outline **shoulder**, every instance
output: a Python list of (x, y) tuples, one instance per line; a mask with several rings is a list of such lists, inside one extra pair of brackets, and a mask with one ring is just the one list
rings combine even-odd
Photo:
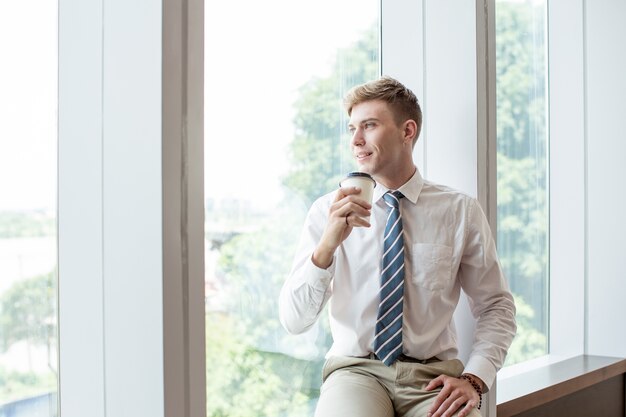
[(477, 199), (467, 193), (451, 187), (425, 180), (420, 196), (421, 197), (436, 199), (440, 201), (443, 200), (451, 204), (460, 204), (468, 207), (477, 203)]

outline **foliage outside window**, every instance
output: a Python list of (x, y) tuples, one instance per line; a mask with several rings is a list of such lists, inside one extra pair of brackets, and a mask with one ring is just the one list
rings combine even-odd
[[(207, 415), (237, 417), (311, 417), (318, 397), (324, 356), (332, 341), (326, 317), (305, 335), (289, 336), (278, 322), (278, 294), (288, 274), (306, 212), (314, 199), (337, 188), (340, 178), (353, 168), (346, 129), (347, 119), (341, 99), (351, 86), (378, 77), (378, 5), (375, 0), (336, 3), (331, 1), (301, 3), (306, 11), (302, 13), (284, 3), (280, 3), (281, 16), (274, 16), (267, 12), (273, 8), (264, 3), (255, 19), (273, 30), (289, 25), (292, 32), (273, 35), (269, 29), (250, 40), (250, 28), (242, 39), (224, 28), (218, 33), (215, 21), (238, 17), (240, 12), (223, 3), (207, 4), (206, 70), (205, 83), (207, 87), (205, 102), (206, 237)], [(244, 69), (232, 62), (234, 51), (245, 58)], [(220, 190), (220, 182), (228, 181), (230, 190)], [(222, 95), (216, 83), (229, 85)], [(217, 133), (226, 124), (227, 138)], [(227, 62), (227, 70), (215, 63)], [(256, 2), (248, 2), (247, 7), (256, 8)], [(298, 61), (310, 60), (308, 67)], [(318, 20), (306, 14), (319, 14)], [(237, 97), (230, 106), (231, 94)], [(315, 31), (306, 30), (313, 23)], [(228, 46), (221, 43), (226, 36)]]
[(518, 332), (507, 357), (506, 366), (548, 354), (548, 197), (547, 78), (546, 1), (527, 1), (497, 0), (496, 5), (496, 83), (497, 105), (497, 239), (499, 256), (516, 301), (517, 310)]

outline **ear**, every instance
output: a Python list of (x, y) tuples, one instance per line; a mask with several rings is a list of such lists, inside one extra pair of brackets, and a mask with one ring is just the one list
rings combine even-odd
[(407, 119), (403, 124), (404, 136), (403, 140), (405, 144), (409, 144), (412, 145), (415, 138), (417, 134), (417, 125), (415, 121), (411, 119)]

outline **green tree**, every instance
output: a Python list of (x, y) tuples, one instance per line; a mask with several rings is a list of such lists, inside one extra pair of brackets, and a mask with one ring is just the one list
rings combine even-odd
[[(362, 39), (349, 47), (338, 51), (333, 70), (329, 76), (314, 78), (300, 88), (295, 107), (294, 125), (297, 131), (289, 149), (290, 167), (282, 182), (288, 190), (280, 208), (255, 231), (239, 234), (221, 245), (218, 266), (220, 276), (228, 285), (228, 301), (225, 313), (208, 313), (207, 318), (207, 349), (218, 349), (207, 354), (209, 359), (219, 351), (228, 352), (227, 359), (217, 364), (209, 364), (208, 371), (215, 382), (208, 385), (208, 416), (244, 416), (311, 415), (319, 390), (323, 357), (331, 341), (327, 321), (323, 317), (318, 328), (318, 336), (313, 343), (300, 345), (284, 332), (278, 321), (278, 295), (289, 270), (297, 241), (297, 233), (301, 228), (306, 211), (314, 199), (336, 188), (342, 175), (354, 168), (345, 134), (347, 122), (341, 98), (352, 86), (377, 77), (378, 69), (375, 58), (378, 53), (377, 28), (373, 26)], [(251, 412), (242, 411), (241, 400), (249, 405)], [(288, 353), (275, 352), (277, 346)]]
[(0, 238), (32, 237), (53, 236), (56, 234), (56, 224), (54, 216), (44, 211), (29, 211), (25, 212), (17, 211), (0, 211)]
[(519, 329), (506, 363), (511, 363), (526, 360), (546, 352), (547, 346), (547, 308), (548, 242), (547, 218), (548, 214), (547, 183), (546, 85), (545, 38), (545, 4), (531, 5), (525, 2), (498, 2), (496, 10), (496, 46), (498, 166), (498, 226), (497, 233), (498, 249), (506, 275), (517, 300)]
[(56, 339), (56, 283), (54, 271), (50, 273), (19, 281), (12, 285), (0, 298), (0, 349), (5, 351), (13, 344), (20, 341), (26, 341), (30, 346), (47, 346), (49, 364), (52, 346)]
[(297, 111), (294, 121), (296, 135), (291, 143), (289, 152), (290, 168), (283, 182), (290, 192), (301, 194), (307, 207), (318, 197), (336, 188), (343, 175), (355, 167), (350, 150), (346, 130), (348, 119), (341, 99), (351, 87), (376, 78), (379, 74), (377, 59), (371, 59), (378, 56), (378, 33), (376, 27), (372, 27), (359, 41), (347, 48), (338, 51), (334, 69), (328, 77), (312, 79), (300, 89), (298, 99), (295, 105)]
[(0, 296), (0, 351), (6, 352), (12, 345), (18, 342), (26, 342), (30, 353), (30, 348), (36, 346), (45, 346), (47, 350), (49, 372), (42, 373), (7, 371), (0, 368), (0, 397), (6, 401), (15, 400), (42, 393), (56, 390), (56, 369), (52, 365), (52, 353), (53, 347), (56, 342), (56, 281), (54, 271), (47, 274), (37, 276), (16, 282)]

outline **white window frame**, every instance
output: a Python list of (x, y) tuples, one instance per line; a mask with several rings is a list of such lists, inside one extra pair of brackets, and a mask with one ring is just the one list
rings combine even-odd
[(59, 267), (59, 317), (60, 413), (63, 417), (202, 416), (206, 414), (204, 327), (203, 204), (202, 164), (203, 146), (203, 2), (199, 0), (146, 1), (132, 4), (122, 0), (59, 0), (59, 188), (58, 211)]
[[(204, 311), (202, 303), (202, 166), (197, 157), (202, 156), (202, 87), (202, 1), (196, 0), (149, 1), (136, 4), (120, 0), (59, 0), (59, 232), (60, 400), (62, 417), (84, 416), (179, 415), (204, 416)], [(603, 76), (622, 89), (624, 60), (600, 48), (617, 25), (602, 25), (620, 17), (621, 3), (548, 0), (550, 181), (550, 355), (506, 370), (516, 372), (582, 354), (626, 355), (616, 335), (626, 308), (618, 298), (623, 289), (610, 286), (615, 265), (601, 266), (603, 246), (618, 247), (625, 232), (623, 223), (615, 223), (615, 237), (599, 244), (609, 228), (594, 210), (610, 198), (590, 200), (590, 186), (596, 197), (611, 178), (624, 172), (624, 166), (598, 169), (599, 161), (587, 151), (603, 152), (589, 137), (619, 126), (625, 102), (614, 92), (605, 106)], [(425, 176), (478, 196), (495, 232), (495, 81), (493, 77), (493, 0), (463, 1), (381, 0), (382, 44), (382, 73), (398, 77), (416, 92), (424, 106), (424, 129), (416, 150), (416, 160)], [(457, 317), (462, 341), (471, 333), (471, 323), (462, 307)], [(494, 394), (484, 415), (493, 415)], [(616, 315), (602, 314), (612, 308)]]

